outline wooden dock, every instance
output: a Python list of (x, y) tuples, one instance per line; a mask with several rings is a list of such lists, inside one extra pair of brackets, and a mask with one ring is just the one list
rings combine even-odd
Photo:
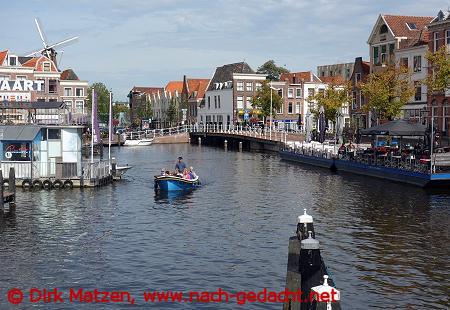
[[(2, 203), (0, 207), (0, 220), (3, 220), (4, 217), (12, 216), (15, 214), (16, 202), (16, 186), (15, 171), (12, 166), (9, 171), (9, 175), (8, 179), (3, 179), (3, 174), (0, 169), (0, 195)], [(8, 210), (5, 209), (5, 204), (8, 205)]]

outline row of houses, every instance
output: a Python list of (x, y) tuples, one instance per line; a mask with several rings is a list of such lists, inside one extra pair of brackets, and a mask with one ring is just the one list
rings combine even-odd
[[(366, 128), (376, 124), (376, 117), (363, 109), (368, 100), (361, 91), (361, 82), (365, 82), (369, 74), (383, 70), (391, 65), (406, 66), (409, 70), (416, 90), (415, 94), (402, 110), (402, 117), (426, 123), (429, 119), (432, 107), (438, 129), (445, 133), (450, 131), (450, 108), (448, 99), (449, 93), (429, 96), (424, 80), (430, 72), (426, 57), (428, 51), (434, 52), (444, 45), (450, 52), (450, 13), (441, 11), (434, 17), (421, 16), (379, 15), (367, 41), (369, 48), (369, 61), (357, 56), (353, 62), (317, 66), (317, 75), (311, 71), (304, 71), (281, 74), (279, 81), (271, 81), (272, 86), (283, 99), (283, 104), (274, 116), (274, 123), (279, 127), (302, 130), (307, 116), (315, 103), (307, 100), (313, 95), (324, 91), (331, 83), (348, 81), (351, 85), (351, 101), (348, 106), (343, 107), (341, 112), (346, 126), (352, 125), (357, 128)], [(182, 81), (171, 81), (164, 87), (134, 87), (129, 94), (132, 120), (138, 123), (142, 116), (151, 117), (154, 127), (165, 127), (175, 124), (192, 124), (197, 123), (226, 125), (248, 122), (255, 111), (250, 102), (266, 79), (266, 75), (256, 73), (246, 62), (238, 62), (217, 67), (210, 79), (192, 79), (184, 77)]]

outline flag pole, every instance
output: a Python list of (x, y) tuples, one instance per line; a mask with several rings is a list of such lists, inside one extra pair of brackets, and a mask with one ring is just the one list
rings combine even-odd
[(112, 129), (112, 91), (110, 91), (110, 95), (109, 110), (109, 138), (108, 149), (108, 153), (109, 165), (111, 165), (111, 147)]
[(96, 89), (92, 88), (92, 92), (91, 97), (92, 95), (91, 102), (91, 165), (94, 161), (94, 113), (95, 95), (95, 90)]

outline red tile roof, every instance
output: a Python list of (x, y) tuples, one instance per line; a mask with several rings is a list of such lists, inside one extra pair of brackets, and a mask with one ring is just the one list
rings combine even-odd
[(370, 72), (370, 62), (364, 61), (363, 60), (362, 65), (363, 73), (365, 74), (369, 74)]
[[(200, 100), (198, 99), (203, 99), (210, 80), (208, 79), (187, 79), (188, 88), (189, 96), (190, 98)], [(196, 95), (193, 93), (196, 92)]]
[[(382, 15), (389, 28), (393, 31), (394, 36), (399, 37), (415, 38), (419, 36), (421, 31), (426, 26), (432, 21), (434, 17), (424, 16), (412, 16), (390, 15)], [(406, 23), (415, 24), (416, 29), (411, 30)]]
[(33, 68), (37, 66), (36, 65), (39, 59), (39, 57), (34, 57), (22, 64), (22, 67), (29, 67)]
[(132, 90), (132, 92), (139, 92), (149, 94), (153, 94), (159, 92), (163, 92), (164, 90), (164, 88), (160, 87), (138, 87), (134, 86)]
[[(300, 72), (282, 73), (280, 76), (280, 80), (283, 81), (289, 81), (290, 84), (294, 84), (296, 83), (303, 82), (319, 82), (320, 84), (320, 79), (318, 79), (316, 75), (311, 72), (313, 71), (308, 71), (304, 72)], [(295, 81), (296, 80), (295, 83), (294, 83), (294, 77), (296, 78)]]
[(61, 75), (60, 79), (63, 80), (79, 80), (78, 76), (75, 73), (72, 69), (67, 69), (61, 73)]
[(183, 88), (183, 81), (171, 81), (166, 85), (165, 90), (173, 96), (175, 93), (176, 91), (180, 96)]
[(323, 83), (328, 84), (343, 84), (345, 82), (343, 78), (340, 76), (329, 76), (327, 77), (320, 77), (320, 79)]
[(8, 52), (8, 50), (7, 50), (0, 52), (0, 64), (1, 66), (6, 57)]

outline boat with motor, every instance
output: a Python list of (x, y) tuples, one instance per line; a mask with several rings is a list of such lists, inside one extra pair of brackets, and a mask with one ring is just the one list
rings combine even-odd
[(155, 185), (155, 189), (163, 191), (186, 191), (194, 189), (200, 185), (200, 181), (197, 175), (195, 179), (187, 179), (174, 175), (162, 175), (156, 176), (154, 178)]

